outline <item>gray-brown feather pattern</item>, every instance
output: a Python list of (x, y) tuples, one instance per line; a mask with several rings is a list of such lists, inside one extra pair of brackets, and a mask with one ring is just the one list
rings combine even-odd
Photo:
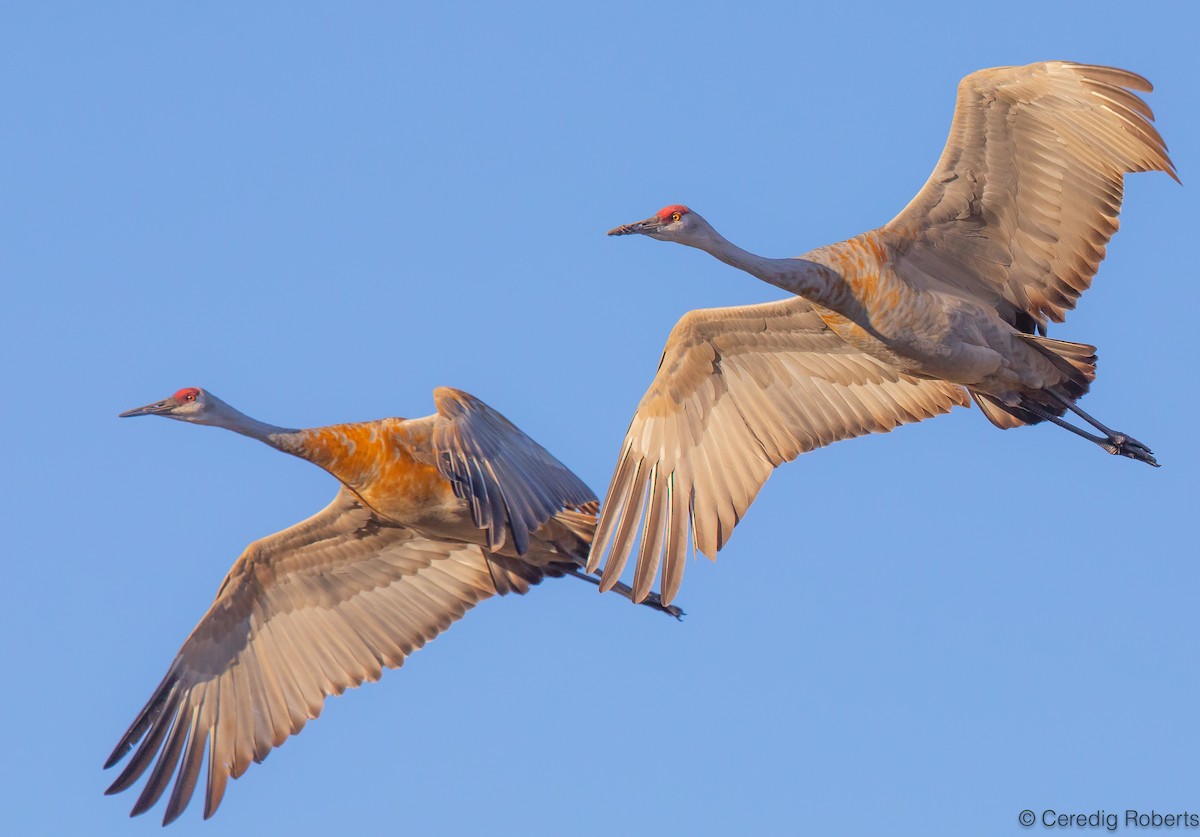
[(444, 387), (433, 392), (440, 419), (434, 423), (433, 443), (436, 466), (453, 484), (456, 495), (470, 502), (474, 523), (487, 531), (489, 547), (496, 552), (503, 546), (510, 530), (516, 552), (522, 556), (528, 551), (531, 535), (544, 523), (564, 508), (582, 508), (596, 501), (594, 493), (565, 466), (498, 412), (467, 393)]

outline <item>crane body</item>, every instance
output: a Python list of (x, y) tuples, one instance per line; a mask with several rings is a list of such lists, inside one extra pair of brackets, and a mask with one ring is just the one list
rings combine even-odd
[[(469, 394), (443, 387), (435, 391), (438, 414), (419, 419), (396, 418), (299, 430), (274, 426), (251, 418), (202, 389), (191, 387), (121, 416), (155, 415), (233, 430), (320, 466), (342, 484), (329, 507), (295, 526), (252, 543), (230, 569), (211, 607), (184, 643), (161, 683), (109, 757), (106, 768), (129, 759), (107, 793), (124, 791), (149, 772), (132, 814), (144, 813), (170, 788), (163, 824), (180, 816), (204, 774), (205, 818), (217, 811), (229, 778), (236, 778), (320, 714), (325, 697), (378, 678), (448, 627), (478, 602), (495, 594), (524, 593), (547, 577), (573, 576), (599, 584), (583, 571), (595, 526), (596, 497), (573, 473), (497, 412)], [(678, 618), (683, 612), (651, 598), (650, 607)]]
[[(688, 312), (672, 330), (654, 380), (638, 407), (620, 451), (588, 564), (594, 570), (608, 553), (601, 589), (613, 585), (640, 538), (633, 585), (635, 597), (648, 592), (661, 564), (663, 601), (670, 601), (680, 585), (689, 537), (698, 551), (715, 558), (774, 468), (815, 447), (933, 417), (974, 400), (991, 423), (1002, 429), (1049, 421), (1117, 455), (1158, 466), (1148, 446), (1086, 414), (1076, 403), (1096, 379), (1096, 347), (1047, 337), (1048, 324), (1062, 321), (1091, 283), (1119, 221), (1125, 174), (1157, 170), (1178, 179), (1148, 105), (1133, 91), (1150, 92), (1150, 82), (1126, 70), (1058, 61), (981, 70), (962, 79), (948, 139), (937, 166), (917, 196), (890, 223), (793, 258), (763, 258), (728, 241), (697, 213), (677, 203), (642, 221), (613, 228), (608, 235), (636, 234), (693, 247), (794, 295), (782, 302)], [(1069, 411), (1092, 429), (1067, 421)]]
[(1040, 390), (1063, 383), (1065, 372), (1046, 355), (1061, 343), (1067, 356), (1075, 356), (1071, 347), (1083, 345), (1038, 338), (1021, 332), (1003, 321), (994, 308), (949, 287), (925, 287), (908, 282), (895, 272), (882, 235), (869, 233), (792, 258), (770, 259), (757, 257), (731, 245), (690, 209), (677, 205), (670, 209), (692, 215), (692, 224), (708, 226), (693, 244), (762, 280), (807, 299), (828, 329), (849, 345), (884, 362), (903, 373), (924, 378), (949, 381), (1002, 398), (1007, 403), (1019, 403), (1018, 391)]

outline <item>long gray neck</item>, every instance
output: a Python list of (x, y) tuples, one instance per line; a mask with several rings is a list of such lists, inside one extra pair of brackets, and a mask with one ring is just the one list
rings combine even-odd
[(703, 250), (720, 260), (777, 287), (831, 309), (852, 316), (842, 308), (852, 307), (853, 297), (844, 279), (835, 271), (821, 264), (800, 258), (766, 258), (747, 251), (729, 241), (709, 225), (706, 236), (685, 243)]
[(230, 430), (258, 440), (283, 451), (293, 453), (298, 447), (300, 430), (271, 425), (248, 416), (208, 393), (210, 403), (209, 408), (200, 423)]

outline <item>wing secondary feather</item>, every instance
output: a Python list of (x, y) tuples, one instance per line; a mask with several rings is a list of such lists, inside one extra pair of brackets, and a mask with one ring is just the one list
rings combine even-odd
[[(399, 667), (408, 655), (442, 632), (478, 601), (493, 595), (493, 584), (481, 546), (432, 541), (380, 518), (344, 487), (329, 506), (308, 520), (252, 544), (236, 562), (223, 583), (212, 606), (183, 645), (163, 680), (104, 765), (109, 768), (135, 751), (107, 793), (124, 791), (149, 769), (151, 773), (132, 812), (138, 815), (155, 804), (175, 779), (163, 820), (166, 825), (183, 813), (198, 782), (205, 782), (205, 818), (216, 812), (229, 777), (237, 777), (321, 713), (325, 697), (380, 677), (383, 669)], [(207, 775), (201, 776), (202, 762), (207, 755)]]
[(668, 603), (679, 589), (686, 557), (689, 527), (695, 548), (712, 558), (722, 548), (774, 468), (802, 453), (833, 442), (928, 418), (969, 403), (965, 390), (953, 384), (910, 377), (857, 350), (831, 332), (806, 300), (796, 298), (746, 307), (691, 311), (671, 331), (656, 377), (640, 403), (626, 435), (604, 505), (589, 562), (591, 572), (610, 549), (602, 583), (605, 589), (615, 583), (640, 539), (634, 583), (635, 600), (649, 592), (658, 567), (662, 565), (662, 600)]

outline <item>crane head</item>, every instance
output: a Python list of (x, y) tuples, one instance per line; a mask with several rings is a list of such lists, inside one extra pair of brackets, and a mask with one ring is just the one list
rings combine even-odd
[(646, 235), (659, 240), (670, 241), (696, 246), (701, 239), (705, 238), (711, 229), (705, 220), (686, 206), (679, 204), (673, 204), (662, 208), (654, 215), (644, 220), (619, 226), (608, 231), (607, 235), (614, 236), (636, 234)]
[(130, 417), (150, 415), (158, 415), (184, 421), (198, 421), (209, 405), (210, 396), (202, 389), (195, 387), (187, 387), (179, 390), (168, 398), (137, 408), (120, 413), (118, 417)]

